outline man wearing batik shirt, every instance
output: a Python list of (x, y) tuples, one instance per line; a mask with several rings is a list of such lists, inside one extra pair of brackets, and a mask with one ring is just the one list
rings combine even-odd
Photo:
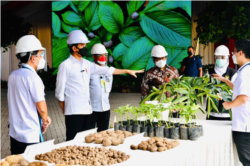
[[(163, 46), (159, 45), (155, 45), (152, 50), (151, 55), (156, 66), (155, 66), (147, 71), (144, 76), (143, 79), (141, 88), (142, 98), (143, 99), (150, 93), (153, 87), (153, 86), (157, 88), (161, 85), (165, 84), (165, 83), (170, 81), (173, 78), (179, 78), (178, 70), (176, 68), (169, 66), (166, 64), (167, 60), (167, 56), (168, 54)], [(171, 94), (168, 92), (166, 92), (167, 97), (169, 97)]]

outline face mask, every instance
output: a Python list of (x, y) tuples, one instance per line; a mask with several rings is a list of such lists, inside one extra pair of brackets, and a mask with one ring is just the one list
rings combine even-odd
[(190, 51), (188, 51), (188, 55), (190, 56), (194, 54)]
[[(46, 60), (45, 62), (44, 58), (41, 58), (39, 61), (38, 65), (35, 63), (37, 66), (37, 70), (40, 70), (44, 68), (45, 66)], [(36, 58), (38, 59), (37, 56)]]
[(106, 60), (107, 60), (106, 56), (102, 56), (101, 58), (98, 58), (97, 62), (102, 65), (105, 65), (106, 64)]
[(238, 64), (237, 61), (237, 60), (235, 53), (232, 57), (233, 61), (234, 64)]
[(216, 65), (219, 67), (223, 67), (227, 62), (227, 60), (223, 59), (220, 59), (216, 60)]
[(78, 54), (79, 54), (83, 57), (85, 57), (87, 55), (88, 49), (85, 47), (81, 49), (79, 48), (78, 47), (79, 51)]
[(161, 60), (155, 63), (157, 67), (162, 68), (166, 65), (166, 61), (168, 60)]

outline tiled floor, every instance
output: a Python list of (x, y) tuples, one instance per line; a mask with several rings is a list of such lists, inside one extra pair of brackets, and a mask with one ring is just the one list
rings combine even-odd
[[(66, 138), (65, 135), (65, 126), (64, 117), (61, 110), (57, 100), (54, 96), (55, 92), (53, 91), (46, 91), (46, 100), (48, 108), (49, 114), (52, 120), (52, 123), (44, 135), (45, 142), (47, 140), (55, 139), (55, 143), (57, 143), (64, 142)], [(7, 94), (7, 90), (2, 88), (1, 93), (1, 137), (0, 135), (1, 143), (1, 158), (3, 158), (10, 154), (10, 138), (8, 134), (8, 111)], [(129, 104), (132, 106), (138, 106), (140, 101), (140, 94), (138, 93), (111, 93), (110, 96), (111, 111), (112, 111), (120, 106), (125, 106), (123, 105)], [(199, 112), (196, 116), (200, 119), (205, 119), (205, 115)], [(115, 113), (111, 113), (110, 122), (111, 125), (113, 122), (114, 117)], [(205, 104), (205, 102), (203, 106), (204, 108)]]

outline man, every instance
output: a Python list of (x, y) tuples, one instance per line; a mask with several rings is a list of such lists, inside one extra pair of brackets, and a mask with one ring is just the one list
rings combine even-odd
[(236, 145), (237, 150), (239, 159), (244, 166), (250, 166), (250, 85), (249, 87), (250, 81), (250, 40), (245, 39), (235, 42), (235, 51), (233, 56), (235, 57), (240, 67), (238, 71), (237, 79), (233, 83), (228, 79), (217, 74), (213, 74), (215, 78), (224, 82), (233, 89), (233, 93), (232, 102), (227, 101), (223, 103), (225, 110), (232, 109), (232, 124), (233, 138)]
[[(90, 78), (90, 97), (91, 105), (93, 112), (92, 114), (85, 116), (87, 117), (85, 122), (86, 129), (92, 129), (96, 127), (97, 125), (97, 132), (104, 131), (102, 130), (107, 130), (109, 127), (110, 113), (109, 94), (112, 88), (112, 86), (113, 76), (97, 75), (91, 75)], [(107, 56), (108, 53), (104, 45), (100, 44), (95, 44), (92, 48), (91, 53), (95, 64), (105, 67), (106, 66)]]
[[(229, 54), (230, 56), (229, 50), (226, 46), (222, 45), (221, 45), (217, 47), (214, 54), (215, 56), (215, 67), (208, 70), (208, 73), (211, 75), (215, 73), (228, 79), (232, 81), (232, 82), (236, 79), (237, 75), (237, 71), (229, 67)], [(223, 113), (223, 107), (222, 103), (224, 102), (223, 100), (219, 100), (219, 103), (218, 110), (220, 113), (214, 110), (211, 110), (209, 118), (207, 116), (207, 120), (229, 120), (230, 122), (230, 115), (228, 111), (224, 111)], [(220, 82), (223, 83), (225, 82)]]
[(135, 73), (140, 73), (144, 72), (143, 70), (139, 71), (128, 70), (124, 70), (116, 69), (112, 67), (102, 67), (82, 58), (87, 55), (87, 51), (86, 44), (89, 43), (88, 39), (84, 33), (80, 30), (75, 30), (70, 33), (67, 40), (68, 45), (71, 53), (70, 57), (60, 64), (57, 76), (56, 89), (56, 98), (57, 98), (65, 116), (66, 132), (66, 140), (72, 140), (78, 132), (84, 131), (87, 127), (83, 125), (86, 120), (87, 115), (92, 114), (92, 109), (90, 104), (89, 85), (91, 75), (104, 75), (109, 77), (114, 74), (123, 74), (127, 73), (132, 75), (136, 77)]
[[(179, 78), (178, 70), (175, 68), (167, 65), (167, 56), (168, 54), (163, 46), (159, 45), (155, 45), (157, 46), (154, 46), (151, 52), (151, 55), (156, 66), (155, 66), (147, 71), (144, 75), (141, 88), (142, 99), (143, 99), (149, 94), (153, 87), (153, 86), (157, 88), (161, 85), (165, 84), (165, 83), (170, 81), (173, 78)], [(166, 92), (167, 97), (169, 97), (171, 94), (168, 92)]]
[(188, 57), (184, 58), (182, 63), (181, 72), (182, 73), (186, 76), (193, 77), (202, 77), (202, 64), (201, 59), (195, 56), (195, 51), (193, 47), (191, 46), (189, 46), (188, 49)]
[(44, 96), (44, 85), (40, 77), (37, 75), (36, 70), (40, 70), (44, 68), (45, 64), (44, 56), (45, 48), (43, 48), (39, 40), (35, 36), (31, 35), (27, 35), (20, 38), (16, 44), (16, 48), (17, 58), (20, 59), (20, 68), (12, 72), (9, 77), (8, 82), (8, 95), (9, 117), (9, 132), (10, 138), (11, 154), (19, 154), (24, 153), (27, 146), (36, 143), (43, 142), (43, 137), (42, 135), (50, 124), (51, 120), (48, 115), (46, 102)]

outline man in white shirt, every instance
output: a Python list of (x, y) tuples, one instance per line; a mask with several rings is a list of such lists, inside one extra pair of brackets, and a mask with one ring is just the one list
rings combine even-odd
[(45, 63), (44, 57), (45, 48), (42, 47), (40, 42), (35, 36), (31, 35), (26, 35), (19, 39), (16, 45), (17, 58), (21, 60), (19, 68), (11, 73), (8, 79), (8, 95), (9, 117), (9, 133), (11, 141), (11, 154), (19, 154), (24, 153), (27, 146), (36, 143), (43, 142), (43, 138), (42, 134), (45, 133), (46, 129), (49, 125), (51, 121), (48, 115), (46, 102), (44, 96), (44, 86), (41, 78), (37, 75), (36, 70), (44, 69)]
[(70, 57), (60, 64), (58, 71), (57, 77), (56, 88), (56, 93), (55, 95), (58, 100), (61, 107), (65, 116), (66, 132), (66, 140), (72, 140), (78, 132), (84, 131), (84, 122), (86, 118), (85, 114), (86, 115), (92, 114), (92, 110), (90, 102), (89, 84), (91, 75), (101, 75), (110, 76), (114, 74), (122, 74), (127, 73), (132, 75), (136, 77), (135, 73), (140, 73), (145, 72), (142, 70), (138, 71), (128, 70), (124, 70), (116, 69), (112, 67), (102, 67), (95, 64), (83, 58), (87, 55), (87, 51), (86, 44), (89, 43), (88, 39), (84, 33), (80, 30), (75, 30), (70, 33), (67, 40), (68, 45), (71, 53)]
[[(85, 130), (88, 130), (97, 127), (97, 132), (104, 131), (102, 130), (106, 130), (109, 128), (110, 112), (109, 95), (112, 88), (113, 75), (109, 76), (101, 75), (91, 75), (90, 78), (90, 97), (91, 105), (93, 112), (93, 113), (89, 115), (85, 115), (87, 116), (85, 123)], [(108, 53), (104, 45), (98, 43), (93, 46), (91, 52), (95, 64), (105, 67), (106, 66), (107, 56)]]
[(233, 59), (236, 59), (237, 63), (241, 66), (237, 73), (237, 79), (233, 82), (229, 81), (228, 79), (218, 75), (214, 73), (214, 77), (224, 82), (233, 89), (233, 95), (232, 102), (227, 101), (223, 103), (225, 110), (232, 109), (232, 124), (233, 138), (236, 145), (237, 150), (239, 159), (244, 166), (250, 166), (250, 40), (245, 39), (235, 42), (235, 49)]

